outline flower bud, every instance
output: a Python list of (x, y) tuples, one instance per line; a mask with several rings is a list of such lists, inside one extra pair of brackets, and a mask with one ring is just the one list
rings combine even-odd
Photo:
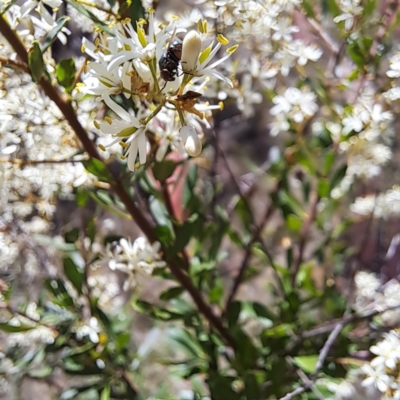
[(185, 144), (185, 149), (189, 156), (196, 157), (201, 154), (202, 148), (202, 144), (200, 139), (195, 130), (192, 126), (187, 125), (182, 127), (180, 131), (183, 141)]
[(181, 63), (183, 71), (189, 73), (195, 70), (202, 45), (200, 36), (197, 31), (190, 31), (185, 37), (182, 44), (182, 52)]

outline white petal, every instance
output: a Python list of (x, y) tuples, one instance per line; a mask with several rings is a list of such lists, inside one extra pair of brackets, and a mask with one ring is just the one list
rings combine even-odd
[(136, 170), (135, 169), (135, 163), (138, 151), (138, 144), (137, 140), (132, 141), (128, 150), (128, 158), (127, 162), (128, 164), (128, 168), (132, 171)]
[(146, 163), (147, 151), (146, 146), (147, 148), (147, 144), (145, 132), (144, 131), (138, 136), (138, 140), (139, 154), (140, 164), (144, 164)]
[(118, 115), (119, 117), (127, 122), (132, 122), (135, 127), (139, 127), (139, 122), (120, 106), (113, 101), (108, 94), (109, 93), (104, 93), (102, 97), (102, 98), (108, 107)]

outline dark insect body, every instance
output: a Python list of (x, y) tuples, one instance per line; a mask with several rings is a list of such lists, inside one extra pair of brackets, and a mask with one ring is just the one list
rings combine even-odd
[(162, 78), (165, 82), (164, 87), (160, 90), (163, 90), (168, 82), (174, 81), (178, 73), (179, 61), (180, 63), (182, 52), (182, 41), (179, 39), (175, 39), (168, 47), (164, 54), (160, 57), (159, 63), (160, 73)]

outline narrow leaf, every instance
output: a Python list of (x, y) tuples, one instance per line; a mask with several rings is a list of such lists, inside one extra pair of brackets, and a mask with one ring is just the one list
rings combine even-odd
[(43, 44), (42, 52), (44, 53), (52, 44), (57, 38), (58, 33), (59, 34), (66, 24), (70, 19), (70, 18), (66, 16), (62, 16), (57, 22), (56, 24), (47, 36)]
[(42, 53), (40, 49), (39, 43), (35, 40), (32, 44), (32, 48), (29, 50), (28, 55), (28, 62), (31, 73), (32, 78), (34, 82), (38, 83), (40, 81), (43, 74), (45, 70), (45, 65), (43, 59)]

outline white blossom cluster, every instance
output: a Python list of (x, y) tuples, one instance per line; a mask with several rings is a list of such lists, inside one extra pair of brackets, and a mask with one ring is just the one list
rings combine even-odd
[[(367, 391), (371, 391), (376, 390), (381, 393), (382, 399), (400, 399), (400, 384), (398, 372), (400, 365), (400, 334), (398, 330), (393, 330), (388, 333), (383, 333), (383, 339), (375, 345), (370, 348), (371, 353), (375, 356), (372, 360), (361, 367), (360, 372), (365, 378), (362, 382)], [(381, 312), (380, 317), (384, 323), (390, 326), (397, 325), (400, 320), (400, 283), (396, 280), (392, 280), (383, 285), (376, 276), (375, 274), (361, 271), (357, 273), (355, 280), (356, 290), (354, 302), (354, 307), (357, 312), (362, 315), (371, 313), (376, 311)], [(375, 398), (379, 395), (375, 393)]]
[(392, 330), (389, 332), (383, 334), (383, 339), (375, 345), (370, 348), (370, 350), (375, 356), (370, 362), (363, 365), (360, 371), (366, 376), (362, 383), (363, 386), (372, 387), (376, 389), (383, 394), (385, 399), (400, 399), (400, 380), (398, 372), (400, 365), (400, 332), (397, 330)]
[(281, 132), (286, 132), (293, 126), (301, 124), (313, 116), (318, 110), (318, 106), (316, 103), (316, 96), (308, 87), (304, 87), (301, 89), (291, 87), (286, 89), (283, 94), (275, 96), (272, 100), (274, 106), (270, 109), (270, 114), (274, 116), (274, 120), (270, 125), (270, 135), (275, 136)]
[[(159, 254), (160, 248), (160, 243), (156, 242), (150, 244), (145, 237), (139, 237), (133, 242), (122, 237), (118, 243), (114, 243), (112, 246), (108, 245), (102, 255), (102, 257), (98, 262), (99, 265), (106, 265), (112, 270), (118, 270), (127, 274), (128, 278), (124, 283), (123, 290), (127, 290), (137, 285), (138, 279), (141, 275), (151, 275), (155, 268), (161, 268), (166, 266), (166, 262), (162, 260)], [(115, 288), (114, 293), (109, 293), (110, 299), (119, 293), (119, 289)], [(92, 283), (98, 283), (100, 277), (92, 277)]]
[[(54, 103), (47, 98), (32, 81), (28, 74), (14, 71), (3, 66), (0, 70), (0, 213), (0, 271), (10, 267), (21, 253), (20, 249), (26, 247), (25, 238), (20, 233), (34, 234), (47, 232), (56, 208), (57, 196), (66, 197), (70, 196), (74, 188), (83, 184), (93, 184), (93, 179), (80, 162), (69, 162), (78, 151), (73, 132)], [(77, 114), (84, 126), (92, 125), (94, 115), (92, 115), (93, 103), (90, 99), (77, 104)], [(24, 264), (33, 274), (36, 264), (35, 253), (28, 249), (24, 255), (25, 259)], [(0, 56), (7, 58), (13, 57), (13, 53), (6, 41), (0, 37)], [(32, 40), (32, 35), (24, 36), (27, 46)]]
[(391, 217), (400, 215), (400, 187), (394, 185), (393, 188), (383, 193), (376, 195), (372, 194), (365, 197), (360, 197), (356, 198), (355, 202), (350, 206), (350, 210), (355, 213), (360, 215), (369, 216), (373, 214), (375, 218), (380, 218), (387, 219)]
[[(293, 18), (295, 11), (301, 8), (302, 0), (278, 0), (248, 1), (234, 0), (213, 2), (201, 0), (195, 2), (198, 7), (189, 11), (177, 21), (178, 26), (187, 28), (197, 24), (200, 18), (205, 18), (212, 29), (223, 29), (231, 38), (247, 47), (253, 53), (245, 55), (245, 62), (233, 63), (228, 60), (223, 65), (226, 75), (239, 76), (240, 80), (234, 80), (234, 88), (221, 92), (214, 82), (207, 84), (208, 88), (218, 94), (218, 98), (222, 100), (228, 97), (235, 99), (238, 107), (245, 117), (253, 117), (255, 105), (262, 102), (261, 92), (265, 89), (273, 90), (276, 83), (275, 78), (278, 74), (286, 78), (295, 67), (301, 70), (310, 62), (317, 62), (322, 55), (322, 50), (315, 45), (297, 37), (300, 30)], [(273, 129), (273, 133), (278, 133), (277, 129)], [(282, 122), (283, 117), (276, 117)]]
[(382, 284), (375, 274), (361, 271), (357, 273), (355, 278), (356, 292), (354, 302), (354, 308), (361, 314), (370, 313), (375, 311), (382, 312), (381, 317), (385, 324), (396, 324), (400, 319), (400, 309), (395, 308), (400, 305), (400, 283), (396, 280), (392, 280), (382, 286)]
[[(199, 135), (202, 129), (201, 121), (208, 127), (207, 117), (212, 109), (220, 109), (221, 105), (197, 104), (197, 98), (204, 94), (206, 81), (220, 80), (231, 86), (230, 80), (215, 70), (216, 66), (222, 63), (236, 50), (237, 45), (230, 48), (225, 56), (211, 64), (212, 60), (222, 46), (228, 44), (228, 40), (222, 36), (218, 36), (216, 46), (212, 43), (208, 46), (203, 45), (203, 40), (207, 38), (205, 24), (202, 32), (192, 31), (186, 35), (172, 66), (162, 64), (160, 59), (175, 51), (176, 35), (186, 30), (176, 27), (174, 21), (161, 23), (156, 22), (153, 9), (149, 9), (149, 20), (137, 21), (137, 30), (133, 29), (132, 23), (128, 20), (109, 24), (109, 29), (114, 36), (103, 33), (99, 35), (93, 44), (84, 39), (82, 49), (94, 59), (87, 64), (83, 84), (78, 87), (79, 92), (99, 96), (113, 113), (114, 117), (107, 116), (103, 122), (94, 122), (96, 126), (104, 136), (112, 135), (115, 139), (101, 149), (119, 143), (125, 150), (125, 154), (120, 158), (127, 159), (128, 167), (134, 171), (137, 156), (141, 165), (145, 163), (150, 145), (147, 140), (149, 132), (154, 134), (153, 138), (158, 147), (156, 158), (160, 162), (165, 156), (169, 147), (185, 155), (196, 156), (200, 154), (202, 146)], [(127, 100), (132, 100), (137, 110), (129, 112), (111, 97), (122, 93)], [(144, 28), (146, 24), (147, 34)]]
[(364, 9), (361, 4), (361, 0), (340, 0), (339, 5), (340, 11), (341, 9), (341, 14), (340, 14), (334, 18), (334, 22), (337, 23), (344, 22), (345, 30), (349, 31), (353, 28), (355, 23), (355, 19), (363, 13)]
[(373, 91), (367, 88), (359, 97), (356, 104), (349, 110), (340, 110), (342, 119), (341, 126), (330, 122), (327, 125), (335, 141), (339, 142), (339, 152), (346, 155), (348, 168), (347, 167), (346, 175), (338, 187), (332, 191), (332, 196), (337, 198), (346, 193), (356, 178), (365, 178), (367, 179), (375, 177), (381, 173), (382, 169), (390, 160), (392, 156), (392, 152), (391, 145), (394, 132), (393, 125), (393, 115), (390, 111), (386, 111), (383, 105), (376, 101)]

